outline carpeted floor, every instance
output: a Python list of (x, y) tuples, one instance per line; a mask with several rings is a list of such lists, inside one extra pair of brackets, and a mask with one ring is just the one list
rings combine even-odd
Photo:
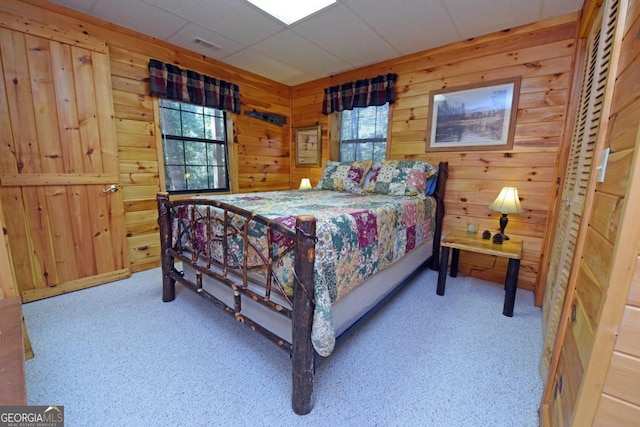
[(64, 405), (66, 426), (359, 426), (492, 426), (537, 426), (542, 383), (537, 369), (542, 342), (540, 309), (534, 306), (532, 292), (518, 290), (513, 319), (502, 315), (503, 289), (498, 285), (466, 277), (448, 278), (445, 297), (435, 295), (437, 272), (424, 271), (319, 366), (315, 386), (316, 406), (310, 414), (300, 417), (291, 411), (291, 371), (288, 353), (194, 294), (179, 287), (175, 302), (162, 303), (160, 271), (156, 269), (134, 274), (130, 279), (26, 304), (23, 311), (36, 357), (25, 364), (29, 405)]

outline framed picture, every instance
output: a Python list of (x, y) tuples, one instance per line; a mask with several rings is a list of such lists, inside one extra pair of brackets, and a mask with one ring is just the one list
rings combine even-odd
[(295, 133), (296, 163), (296, 167), (316, 167), (321, 166), (321, 128), (320, 123), (316, 125), (296, 128)]
[(434, 91), (430, 91), (429, 114), (429, 120), (426, 151), (506, 150), (512, 148), (520, 85), (520, 77)]

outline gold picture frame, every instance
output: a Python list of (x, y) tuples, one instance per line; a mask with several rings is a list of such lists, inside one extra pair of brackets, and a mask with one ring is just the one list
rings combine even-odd
[(429, 97), (429, 115), (426, 151), (512, 150), (520, 87), (521, 77), (511, 78), (453, 88), (431, 91)]
[(317, 167), (321, 166), (321, 124), (316, 125), (295, 128), (296, 167)]

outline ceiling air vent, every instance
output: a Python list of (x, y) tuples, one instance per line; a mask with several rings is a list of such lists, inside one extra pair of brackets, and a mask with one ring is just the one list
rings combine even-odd
[(203, 39), (198, 37), (197, 37), (192, 41), (195, 43), (204, 47), (211, 49), (217, 50), (222, 48), (221, 46), (209, 41)]

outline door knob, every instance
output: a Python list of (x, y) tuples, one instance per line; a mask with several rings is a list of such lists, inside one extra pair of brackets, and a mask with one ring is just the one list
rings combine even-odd
[(106, 189), (102, 189), (103, 194), (104, 193), (108, 193), (109, 192), (114, 193), (118, 191), (119, 189), (117, 184), (112, 184), (111, 186)]

